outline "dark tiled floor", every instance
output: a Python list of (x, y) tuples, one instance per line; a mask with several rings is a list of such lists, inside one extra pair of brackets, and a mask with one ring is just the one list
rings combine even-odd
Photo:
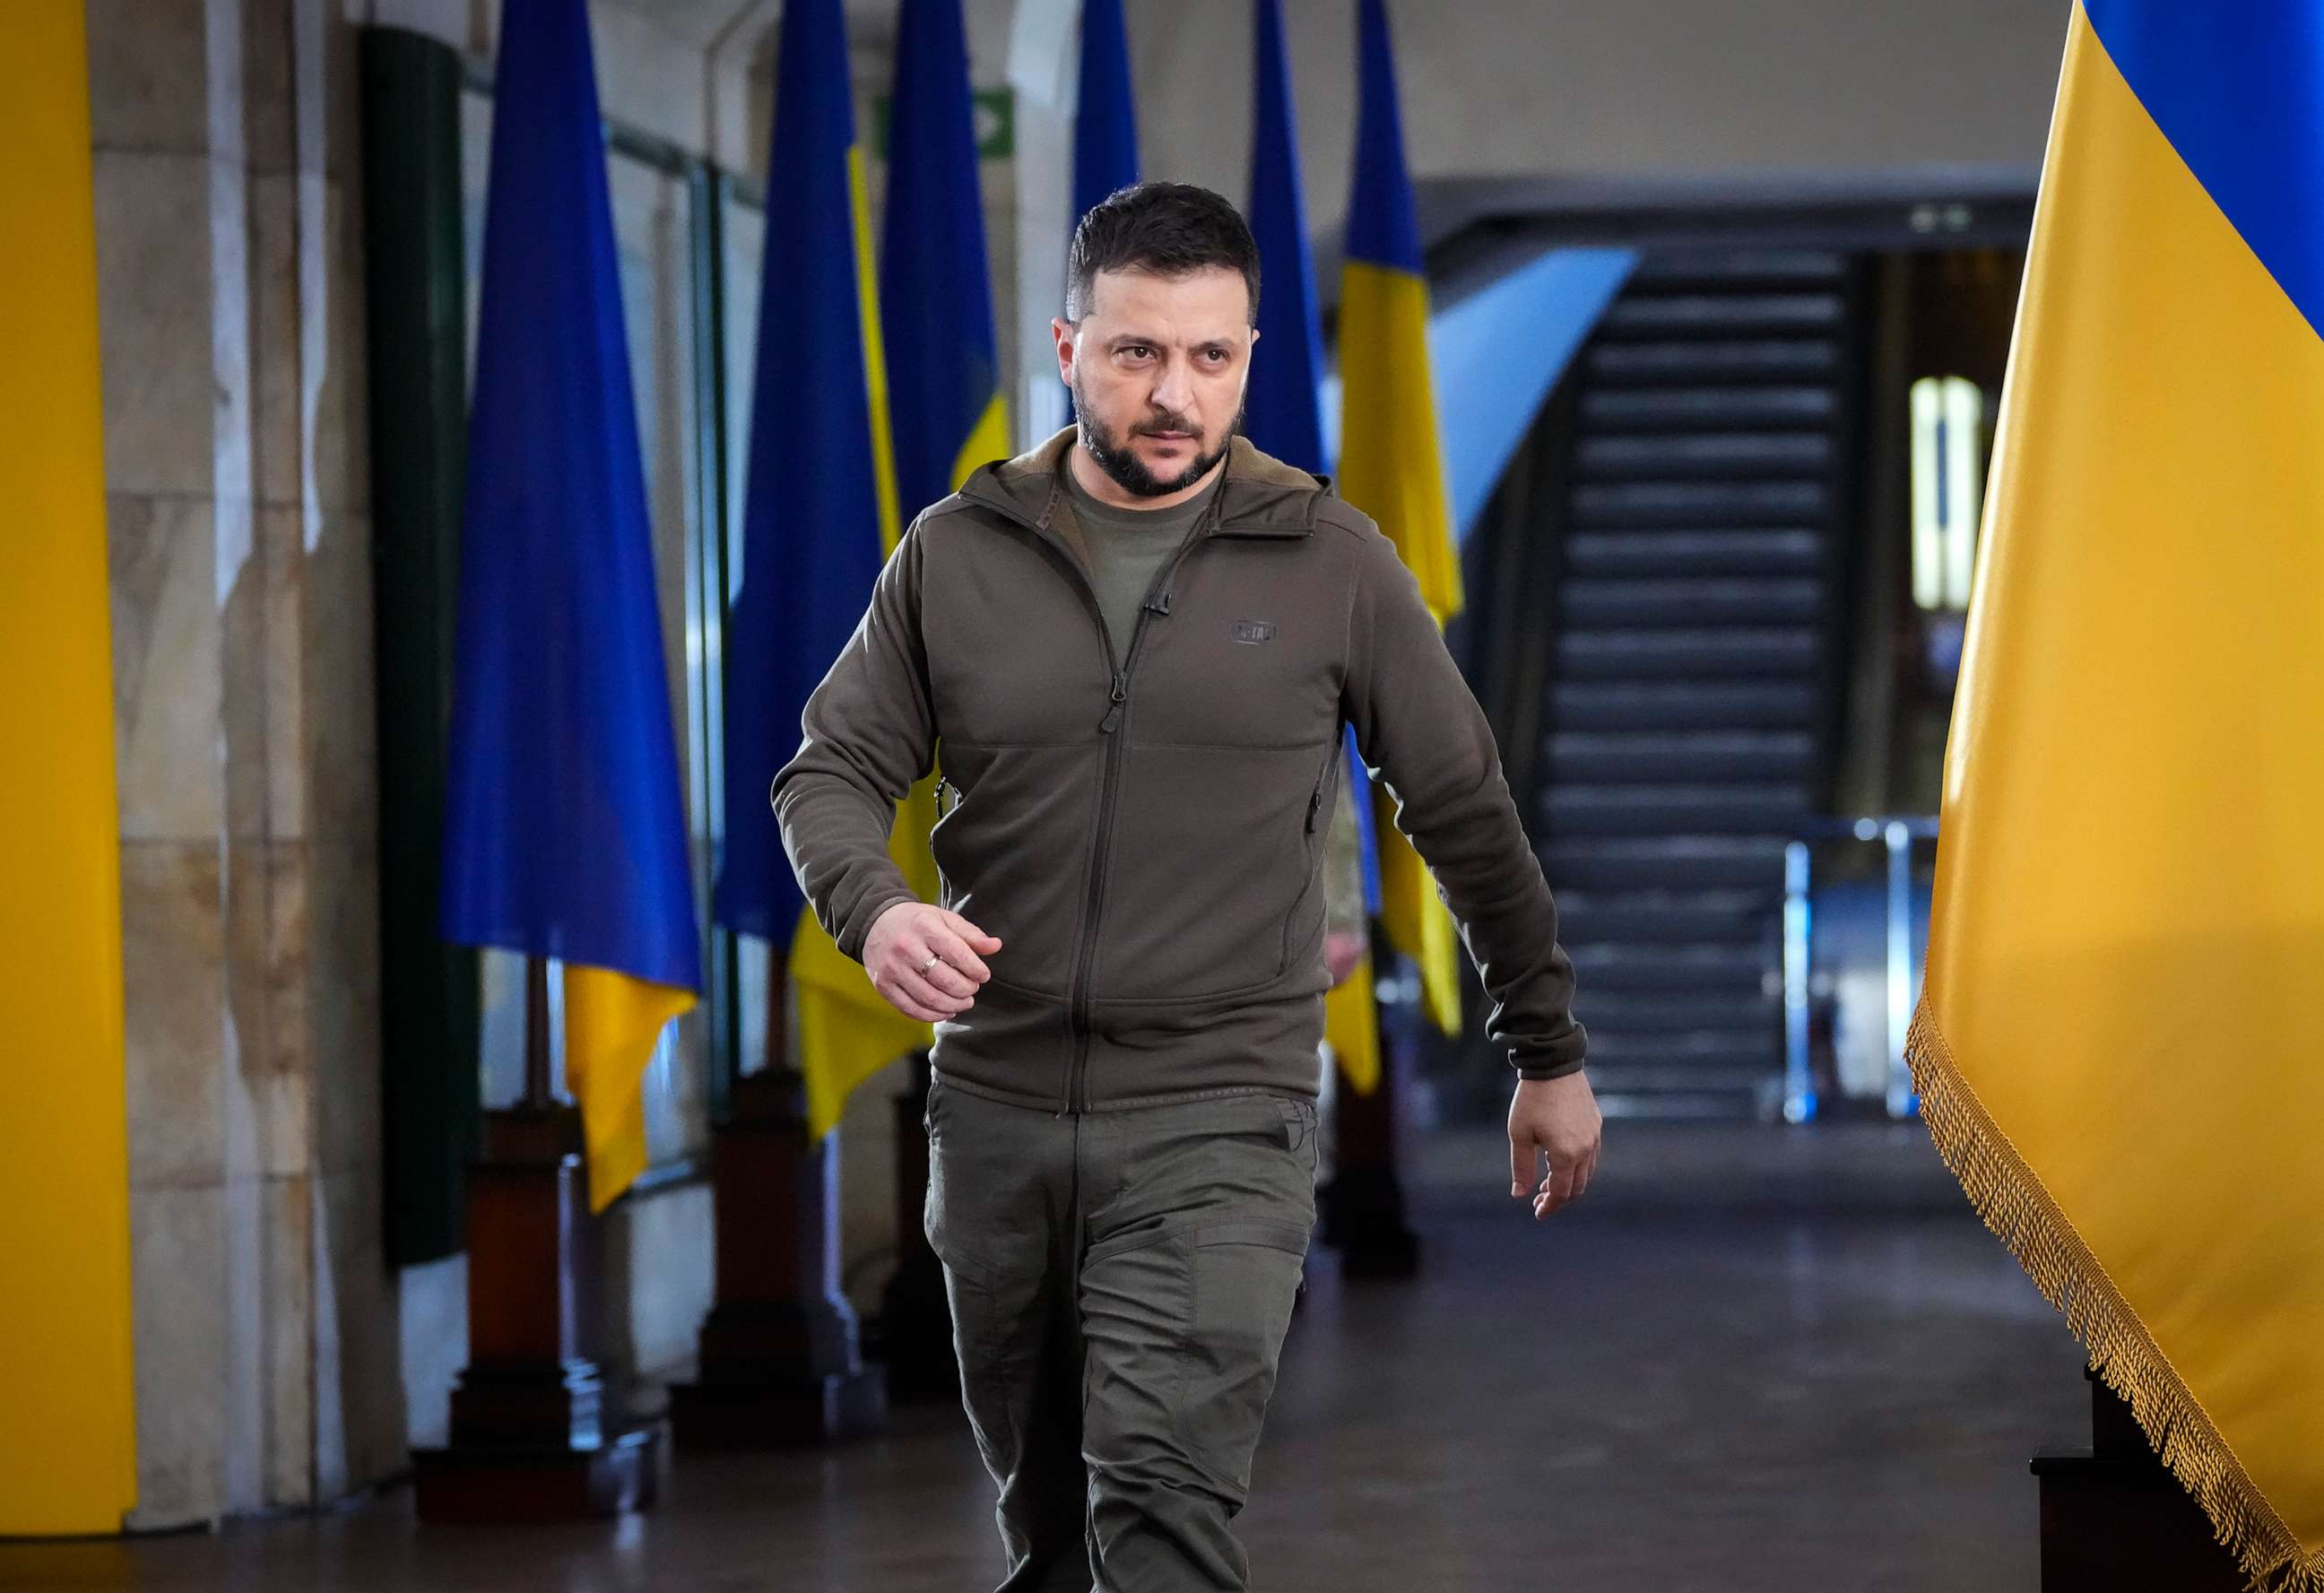
[[(1537, 1227), (1504, 1199), (1506, 1151), (1491, 1132), (1433, 1136), (1416, 1162), (1427, 1273), (1413, 1285), (1349, 1285), (1319, 1261), (1290, 1346), (1244, 1526), (1259, 1588), (1271, 1593), (1521, 1589), (1527, 1593), (2032, 1593), (2036, 1568), (2032, 1450), (2088, 1432), (2080, 1358), (2057, 1318), (1962, 1206), (1917, 1129), (1706, 1130), (1616, 1125), (1601, 1181), (1583, 1205)], [(120, 1544), (0, 1547), (0, 1587), (560, 1593), (629, 1591), (973, 1593), (993, 1579), (989, 1496), (971, 1441), (950, 1410), (902, 1412), (887, 1436), (823, 1455), (679, 1462), (662, 1508), (620, 1524), (553, 1530), (416, 1529), (405, 1491), (322, 1519), (238, 1525), (222, 1533)]]

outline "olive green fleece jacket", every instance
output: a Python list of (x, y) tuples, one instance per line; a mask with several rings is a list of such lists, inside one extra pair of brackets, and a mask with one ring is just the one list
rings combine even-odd
[(1025, 456), (979, 469), (958, 493), (920, 513), (881, 572), (864, 617), (803, 712), (803, 741), (771, 788), (787, 853), (819, 921), (852, 958), (882, 911), (914, 896), (886, 851), (896, 803), (941, 757), (951, 796), (931, 837), (945, 905), (1003, 942), (970, 1009), (936, 1027), (935, 1063), (947, 1076), (991, 1096), (1062, 1110), (1108, 1109), (1251, 1090), (1314, 1094), (1323, 1018), (1324, 834), (1335, 809), (1342, 723), (1397, 800), (1397, 823), (1431, 868), (1492, 1002), (1486, 1028), (1523, 1077), (1555, 1077), (1582, 1067), (1586, 1036), (1572, 1017), (1572, 966), (1557, 941), (1557, 913), (1511, 798), (1489, 729), (1392, 543), (1324, 483), (1235, 440), (1212, 505), (1156, 577), (1119, 666), (1057, 478), (1070, 429)]

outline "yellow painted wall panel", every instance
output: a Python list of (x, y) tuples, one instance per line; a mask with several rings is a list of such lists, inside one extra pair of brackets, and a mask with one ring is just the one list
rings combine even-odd
[(0, 13), (0, 469), (8, 507), (0, 539), (0, 740), (10, 772), (0, 792), (0, 1534), (112, 1533), (134, 1500), (134, 1433), (119, 871), (87, 46), (80, 0), (9, 0)]

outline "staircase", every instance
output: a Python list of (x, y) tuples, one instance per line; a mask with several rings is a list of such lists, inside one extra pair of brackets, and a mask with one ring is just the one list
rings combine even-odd
[(1858, 314), (1849, 260), (1836, 252), (1736, 252), (1649, 257), (1616, 302), (1579, 363), (1555, 599), (1557, 622), (1545, 689), (1536, 830), (1581, 983), (1576, 1010), (1591, 1033), (1591, 1080), (1608, 1115), (1698, 1118), (1773, 1116), (1782, 1095), (1780, 943), (1784, 850), (1797, 824), (1823, 808), (1841, 680), (1842, 557), (1850, 511)]

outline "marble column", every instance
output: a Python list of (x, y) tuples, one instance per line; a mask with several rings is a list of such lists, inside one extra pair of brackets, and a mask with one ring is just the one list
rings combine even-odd
[(363, 466), (360, 222), (355, 207), (353, 29), (327, 0), (88, 0), (121, 806), (142, 1526), (327, 1499), (403, 1464), (392, 1291), (379, 1251), (376, 921), (366, 493)]

